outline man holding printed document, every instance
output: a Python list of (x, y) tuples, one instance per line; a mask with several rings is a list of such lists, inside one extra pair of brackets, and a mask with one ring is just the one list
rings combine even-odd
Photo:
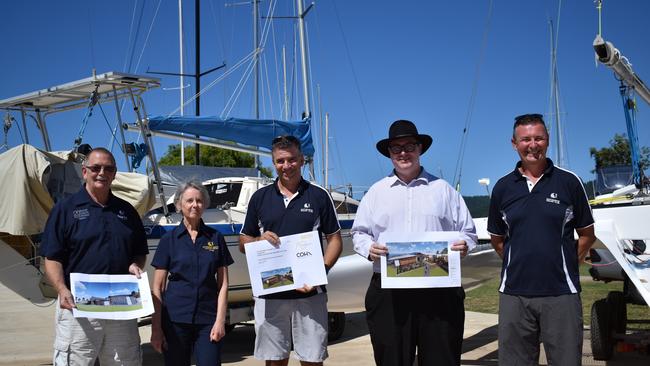
[[(459, 251), (462, 258), (475, 245), (477, 238), (473, 221), (461, 196), (448, 183), (426, 172), (420, 163), (420, 156), (431, 146), (432, 140), (430, 136), (418, 133), (416, 126), (411, 121), (397, 120), (390, 126), (389, 137), (378, 142), (377, 149), (383, 155), (391, 159), (394, 169), (392, 173), (374, 184), (362, 199), (352, 229), (355, 252), (373, 262), (374, 272), (366, 296), (366, 315), (376, 365), (412, 365), (417, 351), (418, 365), (459, 365), (464, 327), (464, 289), (458, 284), (423, 286), (423, 282), (433, 276), (444, 278), (446, 271), (451, 277), (452, 253), (448, 250)], [(403, 288), (387, 288), (386, 280), (400, 280)], [(391, 262), (391, 273), (386, 262)]]
[[(342, 244), (339, 225), (334, 204), (328, 192), (320, 187), (304, 180), (301, 175), (301, 169), (305, 161), (297, 138), (293, 136), (279, 136), (272, 141), (272, 157), (278, 176), (274, 184), (262, 188), (255, 192), (250, 200), (245, 221), (241, 231), (240, 242), (240, 250), (245, 253), (247, 243), (265, 240), (281, 250), (283, 246), (282, 237), (310, 232), (316, 230), (326, 236), (327, 246), (323, 259), (325, 269), (329, 270), (337, 260), (342, 250)], [(327, 299), (324, 286), (313, 287), (305, 284), (296, 290), (285, 291), (262, 296), (255, 300), (255, 320), (256, 336), (254, 356), (258, 359), (266, 360), (266, 365), (287, 365), (292, 343), (297, 358), (304, 365), (320, 365), (327, 357)], [(290, 278), (290, 273), (278, 272), (267, 278), (269, 282), (280, 282)], [(315, 256), (322, 253), (310, 253)]]

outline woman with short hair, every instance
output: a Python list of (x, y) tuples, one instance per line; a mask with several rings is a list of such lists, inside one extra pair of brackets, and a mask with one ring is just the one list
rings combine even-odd
[(152, 330), (151, 343), (155, 350), (164, 354), (166, 366), (190, 365), (193, 352), (198, 366), (207, 365), (220, 365), (221, 340), (225, 334), (225, 321), (227, 308), (228, 266), (233, 263), (223, 235), (203, 222), (202, 215), (210, 200), (207, 190), (199, 183), (188, 182), (179, 186), (174, 199), (177, 210), (182, 213), (183, 219), (180, 224), (161, 238), (152, 263), (155, 270), (152, 290), (155, 310), (152, 320)]

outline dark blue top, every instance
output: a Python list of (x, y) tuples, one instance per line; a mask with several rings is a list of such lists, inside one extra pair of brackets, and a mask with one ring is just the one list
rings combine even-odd
[(551, 160), (547, 158), (547, 167), (543, 175), (529, 192), (526, 178), (519, 171), (520, 161), (512, 172), (499, 180), (494, 187), (491, 198), (488, 222), (488, 233), (504, 236), (504, 254), (499, 291), (506, 294), (524, 296), (555, 296), (580, 292), (577, 249), (577, 241), (574, 237), (574, 229), (588, 227), (594, 223), (587, 197), (581, 181), (574, 173), (554, 166)]
[[(285, 236), (318, 230), (320, 234), (330, 235), (339, 231), (340, 227), (333, 202), (328, 192), (321, 187), (310, 183), (302, 179), (299, 185), (297, 194), (285, 208), (283, 193), (278, 189), (277, 180), (273, 183), (256, 191), (250, 199), (245, 220), (241, 233), (254, 237), (260, 236), (262, 231), (270, 231), (275, 233), (279, 236)], [(306, 294), (292, 290), (263, 296), (265, 298), (301, 298), (316, 295), (316, 290)]]
[(70, 287), (69, 274), (73, 272), (92, 274), (128, 274), (129, 265), (134, 262), (136, 256), (144, 256), (148, 254), (148, 248), (144, 228), (137, 211), (127, 202), (110, 193), (107, 205), (103, 207), (92, 199), (84, 187), (79, 191), (56, 204), (48, 217), (43, 236), (42, 254), (47, 258), (62, 263), (64, 270), (66, 285)]
[(195, 324), (211, 324), (216, 320), (218, 289), (216, 277), (218, 267), (227, 267), (234, 262), (228, 250), (223, 235), (216, 230), (209, 227), (201, 220), (197, 237), (193, 243), (185, 225), (182, 222), (175, 228), (163, 236), (160, 240), (151, 264), (155, 268), (168, 270), (168, 278), (167, 287), (163, 295), (163, 303), (172, 321), (180, 323)]

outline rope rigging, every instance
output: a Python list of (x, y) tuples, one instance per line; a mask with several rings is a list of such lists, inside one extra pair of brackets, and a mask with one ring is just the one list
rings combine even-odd
[(492, 15), (493, 1), (489, 1), (487, 17), (483, 33), (482, 42), (479, 58), (476, 67), (475, 75), (472, 86), (472, 90), (469, 102), (464, 129), (463, 127), (461, 142), (458, 155), (453, 182), (457, 191), (460, 191), (460, 184), (462, 176), (462, 172), (464, 159), (469, 131), (471, 124), (474, 107), (481, 71), (481, 66), (483, 62), (485, 54)]

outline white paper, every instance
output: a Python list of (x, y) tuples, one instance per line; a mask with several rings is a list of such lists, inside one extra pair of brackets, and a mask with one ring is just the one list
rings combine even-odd
[(383, 232), (378, 239), (379, 243), (387, 245), (389, 254), (381, 257), (381, 280), (382, 288), (417, 288), (456, 287), (461, 286), (460, 252), (451, 250), (451, 245), (462, 238), (459, 232), (425, 232), (421, 233), (399, 232)]
[(73, 311), (74, 317), (121, 320), (134, 319), (152, 314), (154, 310), (148, 278), (146, 273), (142, 273), (141, 278), (137, 279), (134, 275), (106, 275), (75, 273), (70, 273), (71, 290), (76, 307)]
[(327, 284), (327, 280), (321, 248), (320, 238), (317, 231), (310, 232), (281, 237), (278, 248), (265, 240), (245, 244), (245, 250), (252, 290), (255, 297), (300, 288), (305, 285), (314, 286)]

